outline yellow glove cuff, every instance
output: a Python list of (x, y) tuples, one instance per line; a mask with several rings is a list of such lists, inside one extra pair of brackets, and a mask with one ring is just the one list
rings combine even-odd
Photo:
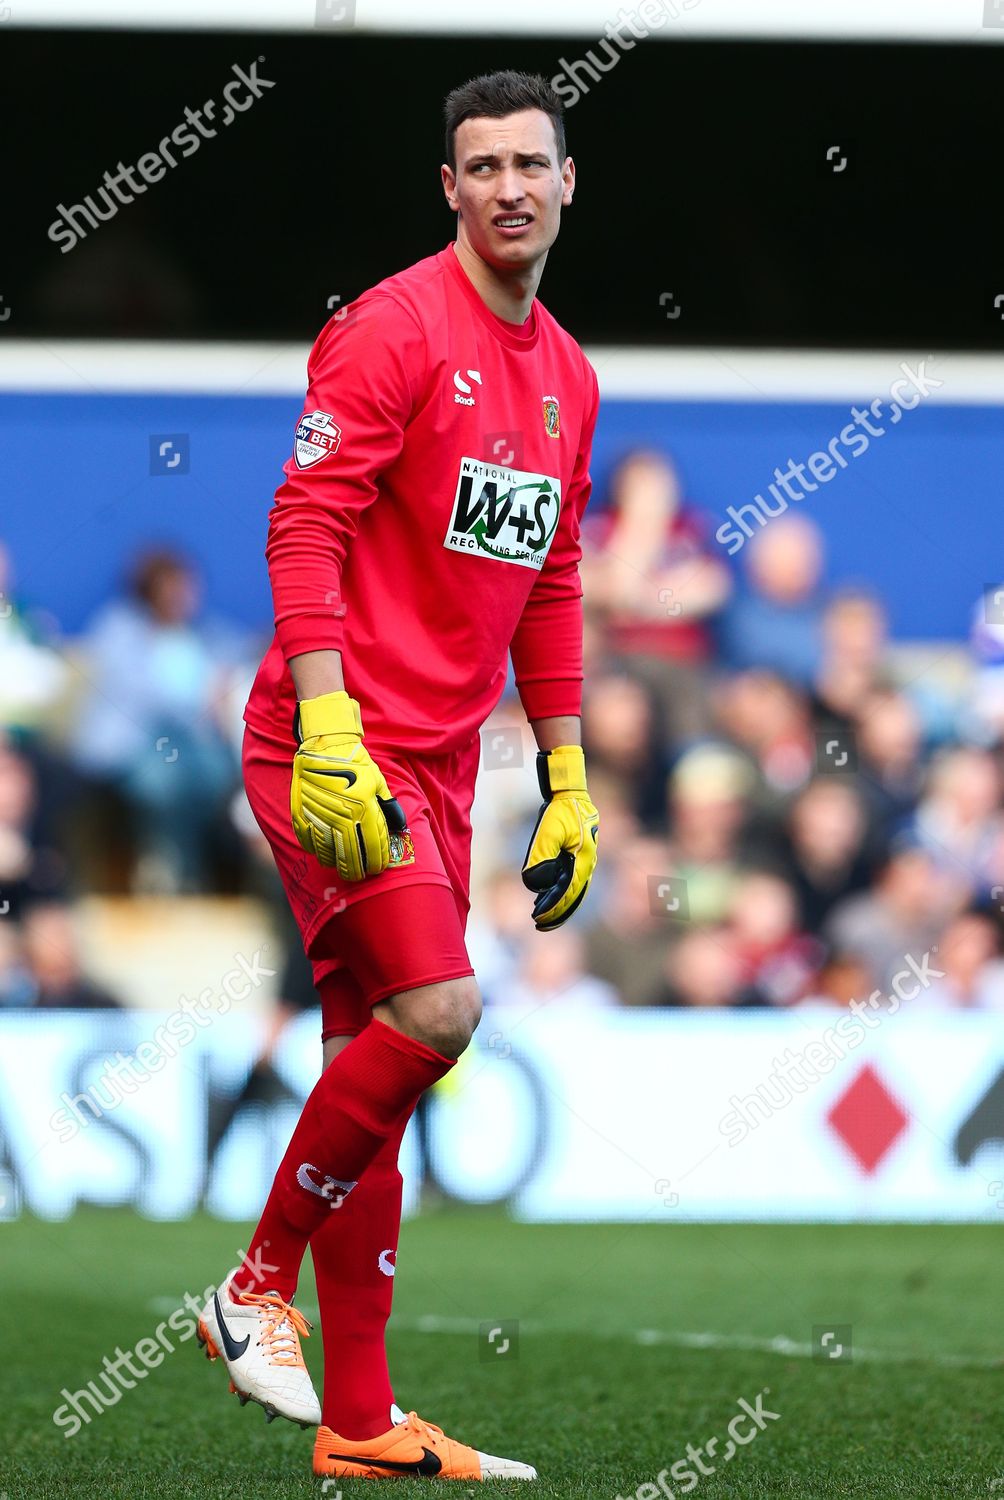
[(362, 736), (362, 726), (358, 702), (342, 690), (325, 694), (299, 703), (299, 722), (301, 739), (305, 740), (321, 735)]
[(547, 754), (547, 770), (551, 793), (578, 791), (586, 792), (586, 782), (584, 753), (580, 745), (559, 746)]

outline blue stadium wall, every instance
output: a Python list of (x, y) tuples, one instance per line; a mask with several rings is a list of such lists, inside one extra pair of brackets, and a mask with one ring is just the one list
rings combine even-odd
[[(268, 627), (269, 601), (263, 554), (267, 513), (300, 408), (298, 395), (6, 393), (0, 399), (1, 492), (0, 535), (15, 559), (17, 591), (26, 603), (51, 611), (69, 634), (78, 631), (117, 584), (136, 549), (154, 542), (175, 544), (192, 554), (204, 568), (212, 609), (255, 629)], [(1004, 553), (999, 496), (1004, 470), (1004, 411), (999, 405), (920, 405), (797, 507), (817, 521), (827, 538), (829, 580), (870, 584), (887, 600), (895, 636), (910, 639), (964, 638), (975, 601), (984, 587), (1004, 575)], [(619, 457), (636, 444), (656, 445), (675, 455), (689, 497), (708, 517), (710, 539), (731, 506), (744, 506), (769, 485), (775, 468), (824, 448), (849, 421), (848, 401), (637, 400), (604, 398), (594, 452), (595, 505), (605, 504), (609, 477)], [(151, 436), (187, 435), (190, 457), (187, 473), (150, 474)]]

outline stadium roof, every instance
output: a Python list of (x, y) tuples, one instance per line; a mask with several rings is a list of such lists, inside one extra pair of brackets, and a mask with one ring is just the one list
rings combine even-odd
[(538, 0), (436, 0), (419, 6), (415, 0), (15, 0), (0, 6), (0, 23), (16, 27), (102, 27), (191, 30), (360, 32), (541, 35), (599, 39), (620, 21), (622, 34), (664, 39), (761, 37), (777, 39), (948, 40), (964, 44), (1004, 40), (1004, 0), (811, 0), (762, 0), (754, 5), (747, 0), (627, 0), (613, 16), (611, 0), (553, 0), (543, 7)]

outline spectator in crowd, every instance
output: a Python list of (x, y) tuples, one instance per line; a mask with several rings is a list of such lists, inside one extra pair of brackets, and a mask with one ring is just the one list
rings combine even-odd
[(811, 990), (800, 1003), (807, 1004), (831, 1004), (847, 1008), (855, 1000), (864, 1000), (871, 995), (875, 987), (874, 980), (868, 965), (859, 957), (853, 954), (833, 951), (826, 956), (818, 972)]
[(670, 775), (668, 786), (673, 873), (685, 881), (690, 920), (700, 923), (724, 921), (729, 913), (740, 873), (740, 838), (756, 776), (746, 757), (730, 746), (712, 741), (691, 748), (680, 757)]
[(801, 1000), (810, 992), (824, 955), (823, 943), (799, 928), (798, 904), (794, 891), (787, 881), (772, 872), (753, 870), (742, 877), (735, 891), (728, 925), (741, 966), (744, 991), (764, 1004), (786, 1006)]
[(62, 903), (52, 902), (31, 906), (22, 922), (23, 946), (31, 993), (30, 1004), (36, 1008), (87, 1009), (117, 1009), (120, 1003), (108, 990), (88, 977), (84, 969), (70, 909)]
[(1004, 831), (1001, 809), (1001, 777), (997, 760), (991, 752), (979, 747), (963, 746), (942, 752), (932, 766), (926, 791), (913, 818), (913, 834), (935, 862), (960, 873), (975, 890), (988, 890), (994, 881), (1004, 878), (997, 857)]
[(29, 759), (6, 741), (0, 729), (0, 918), (18, 919), (32, 900), (61, 894), (64, 888), (66, 864), (64, 856), (41, 835), (38, 820), (38, 803), (35, 773)]
[(789, 513), (772, 520), (751, 538), (745, 548), (747, 588), (733, 600), (723, 619), (721, 636), (725, 665), (736, 670), (760, 667), (776, 673), (798, 687), (811, 688), (821, 665), (825, 605), (820, 583), (824, 559), (819, 529), (806, 516)]
[(857, 957), (867, 966), (875, 987), (889, 995), (892, 977), (901, 969), (907, 954), (919, 959), (936, 948), (945, 925), (967, 900), (968, 888), (957, 872), (948, 873), (922, 846), (908, 843), (895, 847), (878, 874), (876, 885), (844, 900), (831, 912), (823, 932), (833, 951)]
[(782, 822), (761, 827), (758, 837), (747, 841), (743, 850), (748, 859), (769, 865), (788, 881), (795, 897), (801, 925), (808, 933), (819, 934), (835, 905), (869, 886), (873, 864), (868, 852), (866, 815), (857, 782), (843, 777), (824, 775), (814, 778), (794, 800)]
[(239, 654), (234, 636), (218, 625), (199, 620), (200, 586), (194, 568), (177, 553), (164, 550), (143, 555), (135, 568), (127, 598), (113, 600), (100, 613), (82, 642), (85, 670), (93, 685), (83, 704), (74, 739), (81, 769), (98, 783), (111, 783), (124, 797), (133, 818), (140, 856), (135, 883), (139, 889), (166, 892), (196, 890), (206, 885), (209, 834), (224, 819), (225, 801), (237, 774), (219, 713)]
[(762, 1000), (744, 983), (743, 963), (734, 934), (725, 925), (709, 924), (689, 928), (665, 959), (661, 984), (653, 996), (653, 1003), (664, 1007), (701, 1009), (762, 1004)]
[(35, 792), (33, 780), (28, 762), (10, 747), (0, 742), (0, 916), (6, 917), (13, 913), (17, 917), (31, 879), (35, 855), (29, 835)]
[(582, 705), (582, 735), (592, 777), (594, 770), (602, 771), (619, 784), (622, 800), (641, 823), (652, 826), (664, 816), (665, 767), (649, 693), (640, 681), (621, 674), (609, 673), (591, 681)]
[[(23, 830), (33, 849), (30, 885), (37, 895), (54, 890), (67, 866), (68, 827), (80, 800), (81, 786), (61, 743), (61, 731), (68, 711), (74, 676), (56, 646), (59, 625), (49, 613), (25, 609), (14, 590), (14, 565), (8, 550), (0, 541), (0, 754), (15, 750), (24, 760), (24, 776), (32, 785), (30, 820)], [(4, 834), (4, 814), (0, 811), (0, 841), (10, 854), (9, 822)], [(0, 906), (5, 857), (0, 851)]]
[(921, 756), (923, 748), (921, 718), (908, 695), (891, 688), (878, 688), (863, 699), (855, 717), (856, 745), (860, 775), (858, 779), (868, 812), (869, 822), (878, 838), (886, 842), (905, 825), (919, 799), (923, 783)]
[(671, 461), (659, 452), (638, 449), (627, 456), (613, 474), (610, 507), (587, 520), (582, 575), (588, 605), (603, 623), (610, 652), (628, 672), (647, 683), (654, 695), (660, 718), (660, 730), (670, 745), (681, 745), (708, 732), (706, 685), (714, 639), (707, 623), (728, 600), (731, 583), (728, 567), (707, 547), (702, 520), (684, 501), (680, 479)]
[(982, 744), (1004, 743), (1004, 585), (988, 588), (974, 606), (970, 622), (969, 646), (974, 668), (963, 717), (964, 725), (970, 737)]
[(14, 591), (13, 568), (8, 550), (0, 541), (0, 725), (8, 730), (31, 731), (38, 729), (60, 700), (65, 690), (68, 676), (64, 662), (55, 650), (43, 640), (36, 625), (20, 606)]
[(885, 657), (887, 638), (887, 622), (884, 609), (874, 596), (861, 590), (845, 590), (837, 593), (826, 605), (822, 619), (822, 654), (814, 685), (814, 717), (820, 728), (852, 729), (861, 705), (872, 692), (887, 686)]
[[(656, 819), (644, 830), (634, 810), (634, 799), (621, 779), (601, 766), (589, 772), (589, 782), (594, 802), (603, 808), (603, 835), (604, 849), (609, 854), (647, 832), (653, 837), (664, 835), (666, 816), (664, 807)], [(593, 879), (593, 885), (598, 890), (605, 889), (608, 882), (606, 871), (599, 865)]]
[(528, 828), (533, 826), (540, 803), (539, 787), (534, 772), (535, 741), (513, 683), (506, 691), (481, 731), (481, 758), (472, 818), (479, 832), (472, 845), (472, 887), (477, 890), (495, 869), (507, 864), (521, 866), (527, 844)]
[(939, 944), (936, 966), (944, 975), (904, 1003), (910, 1013), (963, 1010), (1004, 1012), (1004, 966), (1000, 928), (993, 915), (978, 908), (971, 908), (960, 914), (947, 925)]
[(518, 967), (513, 978), (497, 996), (504, 1004), (506, 1022), (510, 1026), (533, 1015), (554, 1011), (559, 1012), (566, 1021), (577, 1013), (600, 1010), (617, 1004), (618, 996), (613, 987), (589, 972), (586, 964), (584, 938), (579, 928), (567, 924), (548, 934), (548, 942), (540, 942), (537, 934), (530, 932), (523, 937)]
[(605, 854), (606, 878), (585, 924), (588, 967), (590, 972), (612, 985), (623, 1003), (631, 1006), (650, 1004), (661, 981), (667, 948), (673, 944), (683, 928), (668, 913), (655, 892), (674, 873), (667, 843), (650, 837), (638, 837), (614, 844)]
[(468, 925), (466, 939), (468, 951), (486, 1001), (490, 1003), (505, 1003), (508, 990), (514, 980), (520, 963), (527, 924), (528, 894), (517, 869), (503, 865), (492, 871), (482, 887), (480, 899)]
[(816, 754), (816, 744), (806, 694), (775, 674), (764, 670), (751, 670), (726, 678), (719, 684), (715, 699), (718, 724), (734, 743), (745, 751), (756, 765), (760, 784), (755, 800), (765, 808), (774, 809), (804, 785), (813, 772)]

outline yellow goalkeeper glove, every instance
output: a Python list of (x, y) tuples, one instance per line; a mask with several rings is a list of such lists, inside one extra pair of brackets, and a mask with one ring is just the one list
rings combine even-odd
[(578, 746), (563, 746), (537, 755), (537, 774), (544, 802), (532, 833), (522, 873), (523, 885), (537, 894), (532, 913), (538, 931), (547, 931), (560, 926), (582, 902), (597, 862), (598, 812), (587, 794), (583, 750)]
[(297, 731), (300, 743), (293, 760), (290, 806), (293, 826), (300, 846), (326, 866), (334, 866), (345, 881), (358, 881), (387, 869), (390, 859), (389, 832), (406, 832), (406, 819), (400, 804), (392, 797), (383, 776), (363, 745), (359, 704), (342, 690), (299, 702)]

